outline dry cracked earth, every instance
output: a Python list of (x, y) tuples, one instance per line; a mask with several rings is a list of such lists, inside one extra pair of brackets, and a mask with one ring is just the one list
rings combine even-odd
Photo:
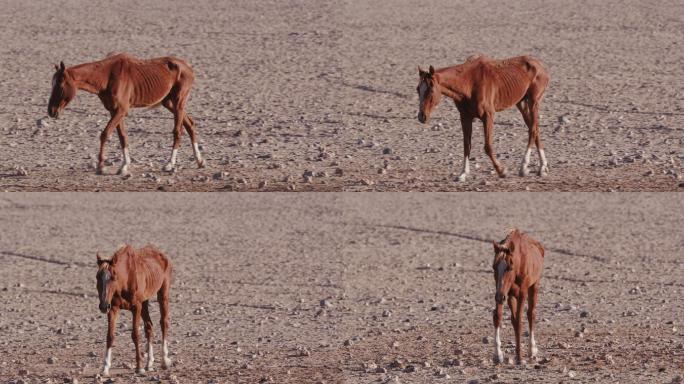
[[(114, 3), (103, 1), (26, 2), (19, 0), (3, 0), (0, 20), (3, 64), (0, 68), (0, 190), (70, 191), (74, 190), (295, 191), (514, 191), (676, 191), (682, 189), (684, 123), (684, 6), (679, 0), (581, 2), (526, 0), (504, 5), (490, 0), (476, 2), (440, 0), (423, 3), (401, 0), (383, 4), (356, 0), (336, 2), (276, 0), (216, 2), (125, 1)], [(198, 77), (187, 109), (199, 126), (201, 145), (210, 165), (196, 170), (186, 134), (176, 174), (165, 174), (160, 170), (170, 154), (172, 119), (166, 110), (134, 110), (127, 120), (134, 164), (130, 180), (113, 175), (122, 160), (116, 136), (107, 145), (111, 175), (97, 176), (93, 169), (101, 132), (109, 116), (95, 96), (81, 92), (58, 121), (45, 118), (53, 64), (63, 59), (67, 65), (97, 60), (114, 51), (125, 51), (140, 57), (175, 55), (191, 62)], [(457, 64), (476, 52), (500, 58), (524, 54), (539, 56), (547, 65), (553, 78), (541, 109), (541, 130), (552, 172), (547, 178), (516, 176), (526, 143), (526, 129), (517, 111), (510, 110), (496, 115), (494, 148), (512, 175), (502, 180), (492, 174), (492, 166), (484, 154), (481, 127), (474, 130), (473, 177), (463, 184), (453, 181), (462, 163), (462, 135), (455, 107), (445, 100), (427, 126), (417, 123), (417, 65), (447, 66)]]
[[(71, 194), (4, 195), (0, 202), (0, 383), (144, 383), (455, 383), (539, 382), (680, 383), (684, 368), (684, 269), (682, 265), (684, 202), (671, 194), (548, 194), (507, 193), (503, 194), (230, 194)], [(175, 367), (134, 376), (130, 313), (121, 315), (114, 349), (112, 378), (97, 378), (105, 350), (106, 317), (99, 312), (95, 284), (95, 253), (111, 254), (123, 242), (158, 245), (171, 259), (176, 269), (171, 294), (171, 352)], [(541, 357), (522, 366), (493, 364), (493, 291), (491, 239), (501, 239), (510, 226), (518, 226), (540, 240), (547, 248), (536, 332)], [(507, 311), (502, 334), (506, 356), (513, 356), (513, 334)], [(158, 305), (151, 305), (157, 338)]]

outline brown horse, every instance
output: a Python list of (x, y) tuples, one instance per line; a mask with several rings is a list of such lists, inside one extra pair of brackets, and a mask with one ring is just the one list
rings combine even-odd
[(116, 127), (119, 137), (124, 159), (118, 173), (125, 176), (129, 174), (128, 168), (131, 162), (128, 146), (128, 139), (124, 124), (124, 120), (131, 108), (142, 107), (154, 107), (161, 104), (174, 114), (174, 139), (171, 159), (163, 169), (170, 172), (174, 170), (183, 125), (189, 134), (198, 166), (203, 167), (205, 163), (200, 154), (194, 122), (184, 110), (194, 78), (193, 70), (185, 61), (172, 57), (164, 57), (147, 60), (140, 60), (126, 54), (113, 54), (100, 61), (82, 64), (66, 68), (63, 62), (55, 66), (56, 71), (52, 80), (52, 91), (48, 106), (48, 116), (57, 118), (61, 112), (75, 96), (78, 89), (97, 94), (106, 109), (110, 112), (111, 118), (100, 136), (100, 147), (98, 160), (97, 173), (102, 174), (104, 170), (104, 150), (106, 142)]
[(495, 328), (495, 362), (503, 362), (503, 353), (501, 349), (500, 330), (503, 313), (503, 304), (508, 298), (508, 304), (511, 311), (511, 319), (515, 334), (516, 344), (516, 360), (518, 364), (522, 362), (521, 349), (521, 338), (523, 321), (522, 316), (526, 297), (528, 301), (527, 315), (529, 326), (529, 354), (533, 359), (538, 354), (534, 335), (535, 315), (535, 308), (537, 303), (544, 258), (544, 249), (540, 243), (515, 228), (499, 243), (493, 242), (495, 254), (493, 266), (496, 289), (495, 297), (496, 307), (493, 313), (493, 320)]
[(97, 259), (98, 270), (96, 277), (100, 311), (108, 315), (107, 349), (102, 374), (108, 376), (111, 365), (111, 353), (115, 335), (115, 327), (120, 308), (130, 310), (133, 315), (132, 338), (135, 346), (136, 356), (136, 373), (144, 373), (142, 366), (142, 352), (139, 345), (140, 335), (140, 322), (142, 317), (147, 341), (147, 359), (146, 370), (152, 370), (154, 361), (152, 344), (153, 340), (152, 322), (149, 311), (149, 300), (156, 296), (160, 306), (163, 356), (162, 367), (167, 368), (171, 366), (171, 361), (168, 356), (169, 294), (171, 280), (172, 268), (169, 259), (153, 246), (148, 246), (136, 251), (129, 245), (125, 245), (116, 251), (112, 259), (102, 259), (98, 252)]
[(457, 181), (464, 182), (470, 171), (469, 164), (473, 121), (476, 117), (484, 123), (485, 150), (500, 177), (505, 177), (506, 173), (505, 169), (496, 159), (492, 145), (494, 113), (507, 109), (514, 105), (519, 109), (528, 128), (528, 144), (519, 172), (522, 177), (529, 173), (528, 166), (533, 144), (536, 144), (540, 159), (539, 176), (548, 174), (548, 165), (540, 138), (538, 122), (539, 118), (539, 107), (549, 81), (549, 75), (543, 64), (538, 59), (528, 56), (517, 57), (504, 60), (494, 60), (478, 55), (469, 58), (464, 64), (435, 70), (431, 65), (428, 71), (419, 70), (420, 81), (417, 90), (419, 97), (419, 108), (418, 119), (422, 124), (427, 122), (433, 109), (440, 102), (442, 95), (453, 99), (460, 114), (464, 145), (464, 160), (463, 169)]

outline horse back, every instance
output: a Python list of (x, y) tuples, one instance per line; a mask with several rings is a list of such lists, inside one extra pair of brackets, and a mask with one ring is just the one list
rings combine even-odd
[(476, 64), (473, 69), (474, 73), (475, 86), (484, 98), (489, 100), (493, 105), (496, 111), (500, 111), (508, 108), (516, 104), (526, 96), (530, 87), (540, 72), (544, 71), (543, 66), (539, 60), (530, 56), (522, 56), (499, 60), (491, 59), (483, 56), (475, 58), (472, 62)]
[(170, 284), (172, 268), (169, 259), (159, 250), (153, 246), (149, 245), (135, 251), (136, 263), (135, 279), (137, 287), (143, 291), (141, 293), (145, 300), (154, 296), (164, 284)]
[(112, 75), (117, 85), (129, 91), (130, 103), (132, 107), (147, 107), (159, 104), (166, 98), (182, 76), (189, 76), (185, 73), (191, 68), (183, 61), (173, 57), (163, 57), (145, 60), (141, 60), (126, 54), (117, 54), (106, 59), (112, 61)]

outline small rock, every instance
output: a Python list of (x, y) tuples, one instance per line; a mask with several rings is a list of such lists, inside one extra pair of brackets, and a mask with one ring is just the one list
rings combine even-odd
[(387, 147), (386, 146), (383, 150), (383, 154), (392, 154), (393, 152), (391, 148)]
[(36, 126), (41, 129), (49, 127), (50, 125), (47, 118), (45, 116), (44, 118), (38, 119), (36, 122)]
[(49, 364), (55, 364), (57, 361), (58, 360), (54, 357), (48, 357), (47, 362)]
[(586, 310), (585, 310), (581, 312), (580, 315), (581, 318), (585, 318), (590, 316), (590, 312)]
[(333, 306), (329, 299), (325, 298), (327, 299), (324, 299), (320, 300), (320, 306), (323, 308), (332, 308)]
[(409, 365), (404, 368), (403, 372), (408, 373), (412, 373), (417, 371), (417, 370), (416, 366), (412, 365)]
[(22, 167), (17, 167), (16, 166), (15, 171), (16, 176), (27, 176), (28, 174), (28, 172)]
[(491, 342), (491, 337), (488, 336), (484, 336), (482, 340), (483, 344), (490, 344)]

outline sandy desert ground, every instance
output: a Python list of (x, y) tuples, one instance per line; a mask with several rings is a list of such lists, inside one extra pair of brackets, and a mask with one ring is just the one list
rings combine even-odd
[[(2, 65), (0, 69), (0, 190), (306, 190), (323, 191), (394, 190), (438, 191), (583, 190), (682, 190), (684, 123), (684, 5), (679, 1), (601, 1), (581, 2), (526, 0), (503, 5), (496, 1), (410, 1), (372, 2), (357, 0), (338, 2), (275, 0), (264, 1), (118, 2), (71, 0), (60, 2), (1, 1), (0, 26)], [(99, 135), (109, 117), (95, 96), (81, 93), (59, 120), (45, 119), (53, 64), (62, 60), (68, 65), (97, 60), (114, 51), (125, 51), (141, 57), (175, 55), (189, 60), (198, 77), (187, 109), (199, 125), (202, 146), (210, 165), (204, 170), (194, 168), (187, 134), (181, 151), (180, 170), (171, 176), (160, 171), (170, 152), (172, 119), (166, 110), (136, 110), (127, 118), (135, 174), (127, 181), (113, 175), (96, 177), (93, 168)], [(462, 134), (454, 105), (445, 101), (427, 126), (417, 123), (417, 65), (447, 66), (459, 63), (475, 52), (501, 58), (528, 53), (542, 58), (553, 76), (542, 110), (541, 129), (552, 172), (547, 179), (516, 177), (528, 135), (517, 110), (497, 114), (494, 148), (513, 176), (498, 180), (483, 150), (482, 131), (478, 122), (474, 137), (474, 176), (462, 185), (453, 180), (462, 163)], [(115, 172), (122, 159), (115, 136), (109, 143), (110, 172)]]
[[(172, 369), (134, 377), (130, 314), (122, 314), (114, 351), (112, 382), (249, 383), (421, 383), (567, 382), (678, 383), (684, 368), (682, 229), (684, 205), (678, 194), (375, 194), (371, 195), (311, 194), (244, 194), (234, 195), (200, 194), (69, 194), (4, 195), (0, 203), (0, 383), (94, 382), (104, 354), (106, 318), (99, 313), (95, 285), (95, 251), (111, 254), (123, 242), (156, 244), (171, 257), (176, 268), (171, 303)], [(500, 239), (511, 225), (517, 225), (542, 241), (547, 248), (537, 327), (540, 360), (523, 366), (493, 364), (491, 310), (493, 306), (492, 249), (487, 239)], [(507, 315), (502, 335), (507, 356), (513, 353), (513, 333)], [(151, 317), (159, 319), (156, 302)]]

